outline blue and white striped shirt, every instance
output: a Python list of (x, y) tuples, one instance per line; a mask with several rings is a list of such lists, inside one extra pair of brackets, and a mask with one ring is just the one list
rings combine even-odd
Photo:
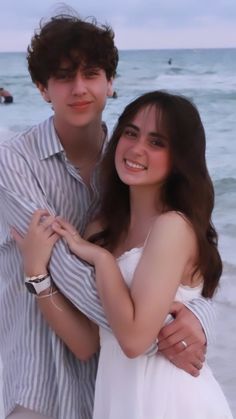
[[(98, 355), (86, 362), (79, 361), (47, 325), (38, 307), (35, 298), (24, 289), (21, 256), (10, 236), (9, 226), (15, 226), (22, 234), (26, 232), (32, 213), (38, 208), (47, 208), (51, 214), (59, 214), (69, 221), (82, 233), (99, 205), (99, 189), (98, 178), (99, 162), (95, 168), (91, 181), (91, 189), (86, 186), (79, 173), (68, 161), (54, 128), (53, 119), (49, 119), (4, 143), (0, 147), (0, 317), (0, 347), (3, 364), (3, 393), (6, 416), (18, 404), (56, 419), (91, 419), (92, 415), (93, 397)], [(92, 268), (72, 255), (63, 241), (59, 241), (54, 249), (50, 264), (50, 271), (55, 283), (70, 301), (91, 319), (101, 326), (109, 328), (96, 290)], [(198, 299), (188, 305), (201, 322), (208, 337), (212, 327), (214, 312), (209, 301)]]

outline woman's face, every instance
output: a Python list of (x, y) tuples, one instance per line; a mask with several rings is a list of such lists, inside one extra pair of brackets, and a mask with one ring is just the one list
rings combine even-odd
[(170, 151), (168, 137), (165, 129), (163, 129), (162, 116), (162, 111), (153, 106), (149, 105), (139, 111), (133, 119), (126, 125), (117, 145), (115, 156), (115, 164), (117, 172), (121, 180), (126, 184), (130, 186), (161, 185), (170, 173), (171, 165)]

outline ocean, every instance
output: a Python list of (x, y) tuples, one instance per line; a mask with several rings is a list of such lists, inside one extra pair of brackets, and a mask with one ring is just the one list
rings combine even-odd
[[(205, 127), (207, 139), (207, 160), (209, 170), (214, 182), (216, 197), (213, 219), (219, 234), (219, 245), (224, 264), (224, 270), (219, 290), (215, 298), (215, 304), (218, 316), (216, 327), (216, 340), (208, 347), (208, 361), (212, 368), (225, 393), (236, 418), (236, 365), (235, 361), (236, 345), (236, 323), (235, 319), (236, 297), (236, 163), (236, 49), (190, 49), (188, 50), (142, 50), (120, 51), (120, 59), (117, 76), (114, 85), (117, 95), (117, 99), (109, 99), (104, 114), (104, 120), (107, 122), (110, 132), (124, 106), (135, 97), (147, 91), (161, 89), (183, 94), (193, 100), (198, 107)], [(44, 102), (29, 77), (24, 53), (0, 53), (0, 84), (12, 93), (14, 97), (14, 104), (10, 105), (0, 104), (0, 141), (48, 117), (52, 112), (49, 105)], [(171, 57), (172, 63), (167, 63)], [(2, 418), (0, 406), (0, 419)]]

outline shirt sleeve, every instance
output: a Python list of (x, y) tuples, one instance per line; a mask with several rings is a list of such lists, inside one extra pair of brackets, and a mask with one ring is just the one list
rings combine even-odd
[[(1, 225), (0, 229), (6, 240), (10, 240), (10, 227), (15, 227), (21, 234), (25, 234), (28, 228), (33, 212), (39, 208), (47, 209), (52, 215), (56, 214), (54, 210), (50, 205), (44, 193), (36, 176), (26, 162), (19, 156), (7, 147), (1, 147), (0, 152), (0, 217)], [(92, 267), (71, 254), (66, 244), (61, 239), (55, 246), (53, 251), (49, 268), (51, 276), (56, 285), (67, 298), (80, 310), (88, 317), (97, 324), (106, 328), (109, 328), (95, 285), (94, 272)]]
[(201, 324), (206, 336), (207, 342), (207, 344), (212, 343), (215, 341), (215, 337), (216, 315), (216, 311), (214, 303), (212, 299), (207, 299), (203, 297), (199, 297), (185, 303), (184, 304), (188, 309), (192, 311), (193, 314), (197, 317)]

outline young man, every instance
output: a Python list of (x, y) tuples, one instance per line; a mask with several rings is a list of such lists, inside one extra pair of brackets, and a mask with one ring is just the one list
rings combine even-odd
[[(59, 214), (72, 223), (81, 233), (95, 212), (99, 201), (99, 189), (98, 178), (99, 162), (107, 142), (106, 128), (102, 121), (102, 112), (108, 96), (112, 96), (112, 82), (118, 62), (118, 53), (113, 41), (114, 35), (110, 28), (81, 20), (77, 17), (60, 15), (45, 23), (34, 37), (28, 50), (28, 65), (31, 76), (46, 101), (50, 103), (54, 111), (54, 116), (0, 146), (0, 271), (1, 285), (0, 318), (1, 354), (3, 362), (3, 390), (5, 413), (10, 419), (32, 418), (77, 419), (92, 419), (93, 396), (97, 362), (97, 355), (87, 362), (79, 362), (63, 343), (47, 325), (37, 305), (37, 298), (25, 290), (21, 258), (10, 233), (10, 227), (14, 226), (23, 235), (26, 231), (33, 212), (40, 207), (46, 209), (53, 215)], [(60, 240), (55, 247), (50, 264), (50, 272), (56, 285), (75, 306), (95, 322), (109, 328), (94, 285), (91, 268), (70, 254), (64, 243)], [(200, 369), (205, 339), (200, 323), (187, 308), (181, 307), (176, 321), (162, 332), (170, 338), (163, 340), (164, 353), (179, 366), (192, 373)], [(208, 333), (212, 309), (205, 300), (201, 299), (191, 306), (198, 318), (204, 317), (205, 332)], [(32, 286), (34, 293), (40, 293), (47, 286), (47, 279), (35, 265), (36, 279)], [(182, 327), (182, 322), (194, 325)]]

